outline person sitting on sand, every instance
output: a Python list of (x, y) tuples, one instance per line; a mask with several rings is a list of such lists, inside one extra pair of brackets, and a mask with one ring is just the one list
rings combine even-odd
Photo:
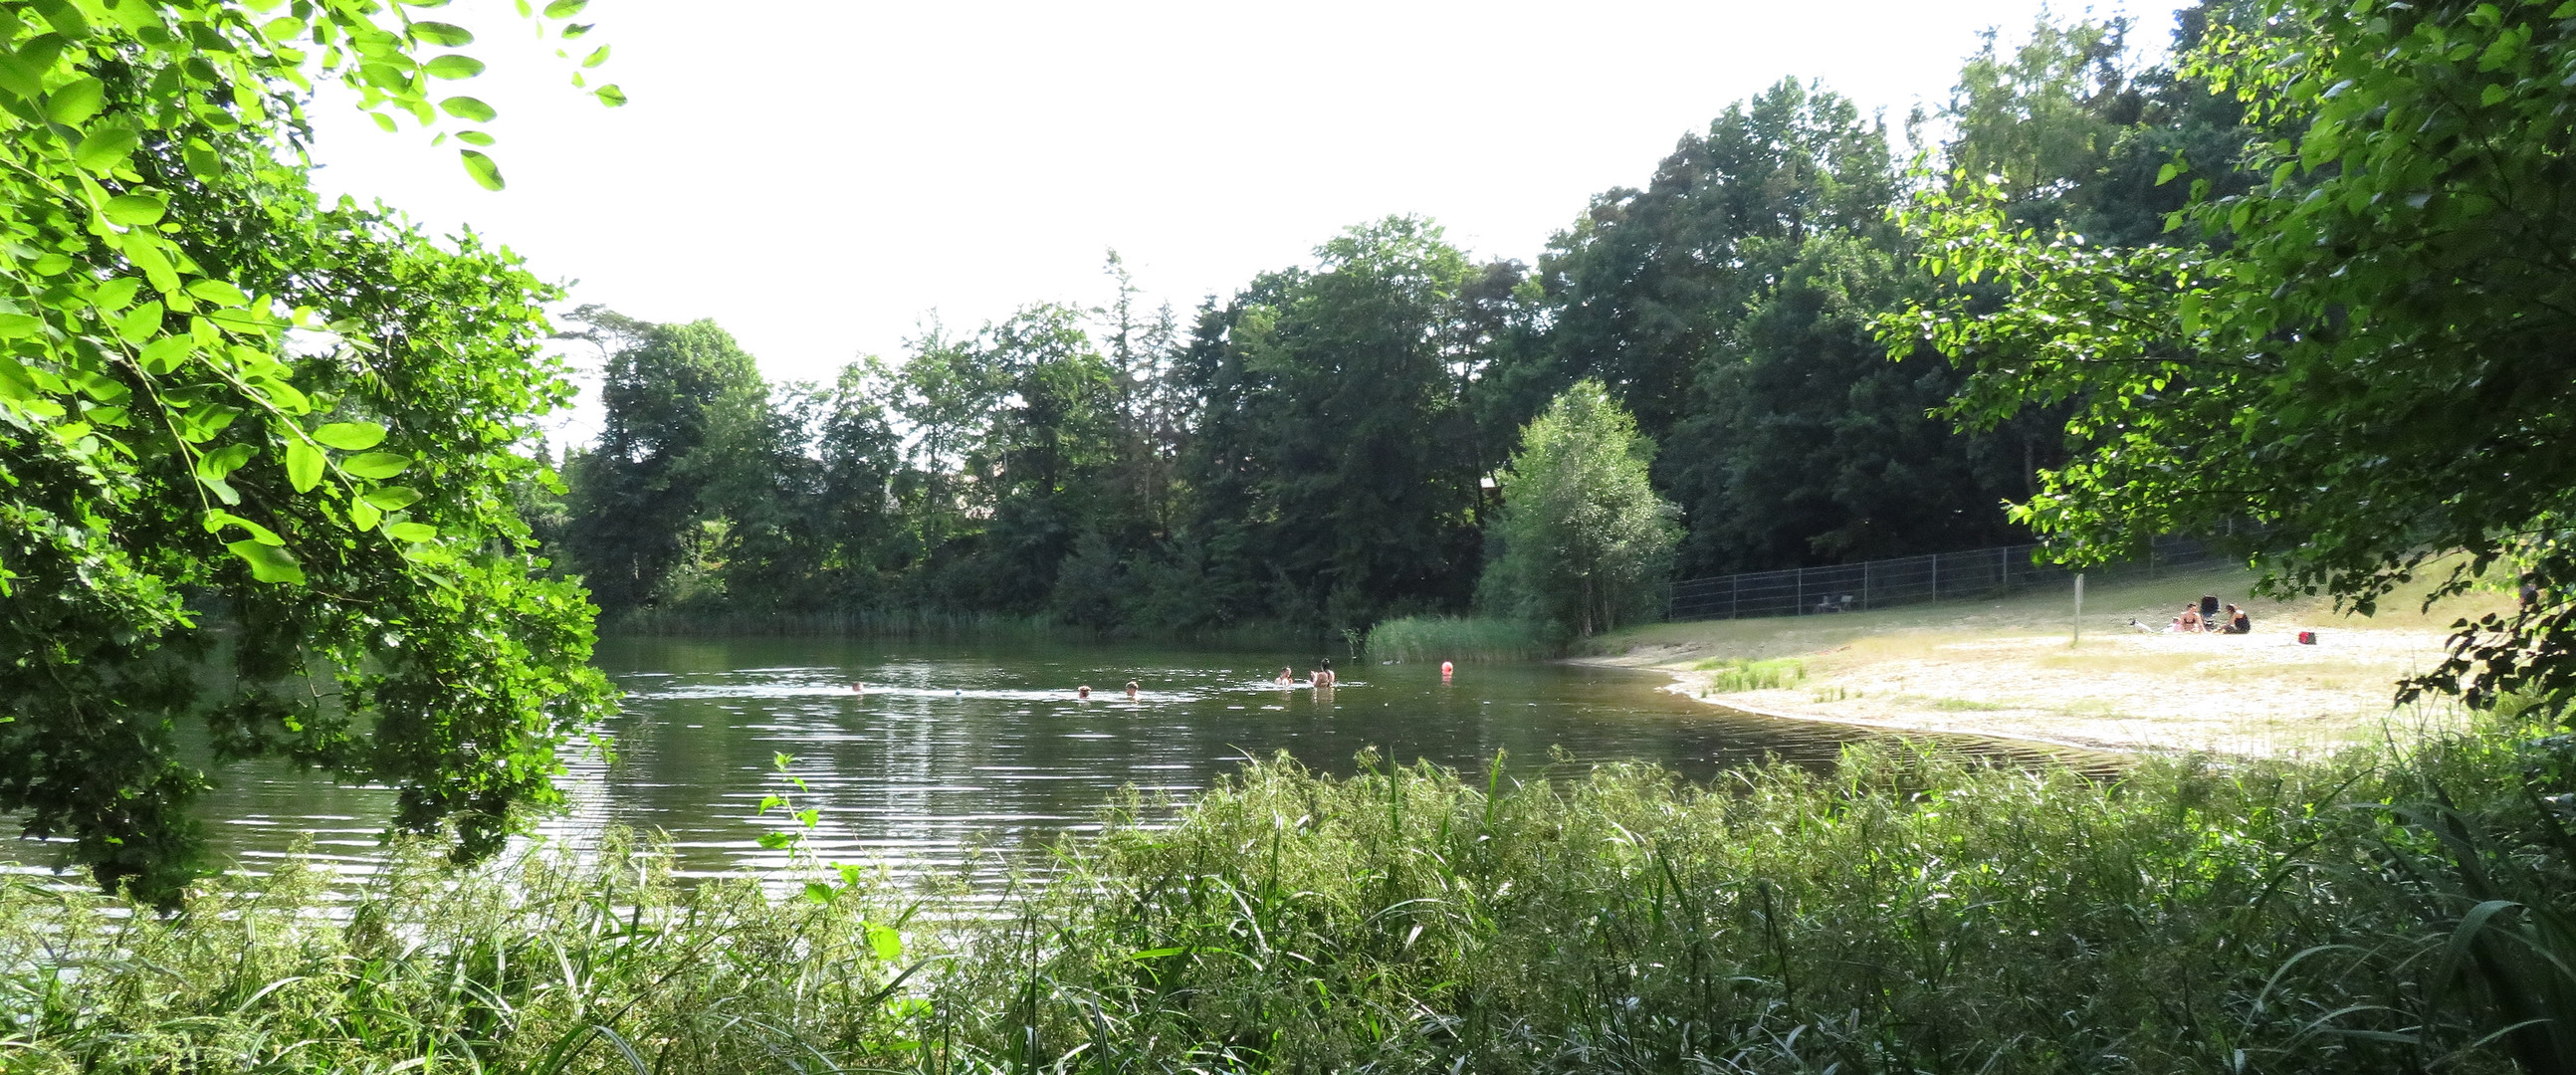
[(2203, 623), (2197, 605), (2187, 605), (2184, 611), (2177, 619), (2177, 628), (2184, 633), (2197, 633), (2203, 631)]
[(2250, 615), (2238, 606), (2229, 603), (2226, 607), (2227, 619), (2222, 629), (2223, 633), (2234, 635), (2251, 634)]
[(1135, 681), (1128, 681), (1125, 686), (1126, 697), (1131, 700), (1136, 700), (1139, 695), (1139, 684)]

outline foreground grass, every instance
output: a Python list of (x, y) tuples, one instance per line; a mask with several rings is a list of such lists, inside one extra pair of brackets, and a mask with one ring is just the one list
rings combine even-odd
[(1526, 784), (1383, 766), (1337, 781), (1279, 762), (1252, 766), (1161, 827), (1152, 803), (1121, 803), (1103, 834), (1064, 846), (1050, 875), (989, 902), (820, 873), (806, 898), (772, 896), (750, 880), (675, 886), (650, 848), (615, 839), (579, 863), (544, 854), (462, 877), (420, 860), (389, 870), (350, 915), (330, 916), (321, 878), (300, 870), (208, 891), (175, 919), (23, 884), (0, 895), (0, 1066), (12, 1072), (286, 1071), (741, 1072), (757, 1071), (1759, 1071), (2497, 1071), (2575, 1039), (2543, 1022), (2476, 1045), (2534, 1003), (2565, 1017), (2574, 991), (2534, 953), (2566, 953), (2569, 846), (2551, 797), (2569, 792), (2566, 744), (2493, 734), (2390, 756), (2222, 767), (2194, 759), (2151, 760), (2120, 780), (1990, 767), (1910, 748), (1858, 749), (1831, 776), (1775, 766), (1705, 789), (1648, 768), (1612, 766)]

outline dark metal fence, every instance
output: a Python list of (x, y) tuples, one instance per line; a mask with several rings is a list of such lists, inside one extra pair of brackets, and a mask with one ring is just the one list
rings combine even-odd
[[(1726, 619), (1861, 611), (1914, 603), (2000, 594), (2033, 586), (2070, 581), (2074, 572), (2058, 566), (2032, 563), (2032, 553), (2040, 546), (2027, 544), (1821, 567), (1746, 573), (1676, 582), (1670, 588), (1665, 617), (1671, 621)], [(2205, 568), (2219, 560), (2202, 542), (2184, 538), (2159, 538), (2144, 561), (2087, 568), (2091, 578), (2158, 577), (2164, 573)]]

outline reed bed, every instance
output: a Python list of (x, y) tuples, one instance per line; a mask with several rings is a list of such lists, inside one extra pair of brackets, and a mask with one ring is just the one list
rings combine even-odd
[(1540, 660), (1559, 655), (1563, 649), (1543, 625), (1506, 618), (1446, 616), (1409, 616), (1380, 622), (1367, 633), (1364, 650), (1373, 659), (1398, 663), (1499, 663)]
[(650, 842), (618, 837), (579, 861), (546, 851), (470, 874), (403, 856), (349, 915), (326, 915), (322, 879), (305, 869), (211, 886), (173, 918), (133, 912), (115, 901), (22, 885), (0, 892), (0, 1067), (13, 1072), (415, 1071), (605, 1072), (1838, 1072), (2502, 1071), (2566, 1060), (2568, 920), (2568, 743), (2502, 732), (2297, 765), (2161, 758), (2107, 781), (2067, 770), (1996, 767), (1909, 745), (1855, 748), (1831, 774), (1775, 765), (1700, 787), (1648, 767), (1612, 765), (1531, 780), (1372, 764), (1338, 781), (1278, 760), (1250, 766), (1179, 813), (1131, 796), (1108, 807), (1105, 832), (1061, 845), (1047, 880), (978, 899), (955, 887), (896, 887), (815, 866), (803, 897), (769, 894), (753, 879), (675, 885)]

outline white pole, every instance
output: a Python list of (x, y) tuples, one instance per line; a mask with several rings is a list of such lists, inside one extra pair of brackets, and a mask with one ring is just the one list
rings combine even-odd
[(2073, 644), (2080, 644), (2081, 632), (2081, 623), (2084, 589), (2084, 573), (2078, 572), (2075, 577), (2074, 586), (2074, 619)]

